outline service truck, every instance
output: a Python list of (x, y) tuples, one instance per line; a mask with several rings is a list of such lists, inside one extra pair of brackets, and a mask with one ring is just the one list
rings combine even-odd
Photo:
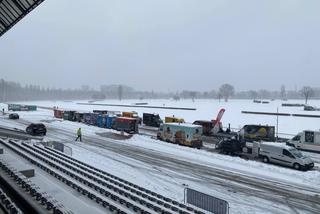
[(292, 146), (300, 150), (308, 151), (312, 152), (316, 152), (320, 153), (320, 131), (317, 131), (305, 130), (299, 133), (294, 137), (287, 142), (287, 145)]

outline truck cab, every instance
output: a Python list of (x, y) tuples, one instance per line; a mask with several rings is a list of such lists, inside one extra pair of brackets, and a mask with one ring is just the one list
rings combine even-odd
[(299, 133), (287, 142), (287, 145), (292, 146), (300, 150), (315, 152), (319, 152), (320, 154), (320, 131), (314, 131), (306, 130), (304, 131)]
[(159, 125), (163, 123), (163, 122), (160, 117), (159, 114), (153, 114), (147, 113), (143, 113), (143, 122), (146, 126), (159, 127), (161, 126)]

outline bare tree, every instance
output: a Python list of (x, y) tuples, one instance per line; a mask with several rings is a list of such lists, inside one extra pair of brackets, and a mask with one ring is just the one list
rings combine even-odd
[(282, 100), (286, 100), (286, 90), (284, 85), (282, 85), (280, 91), (280, 95)]
[(85, 91), (89, 91), (90, 90), (90, 86), (88, 85), (82, 85), (81, 88), (81, 90)]
[(180, 99), (179, 95), (177, 94), (173, 96), (173, 100), (175, 101), (179, 101)]
[(229, 84), (223, 84), (219, 89), (219, 94), (223, 97), (224, 97), (225, 102), (228, 102), (229, 96), (230, 98), (233, 94), (234, 96), (235, 91), (233, 86)]
[(191, 96), (192, 102), (194, 102), (197, 92), (195, 91), (190, 91), (189, 94), (190, 98)]
[(121, 102), (123, 94), (123, 89), (122, 85), (119, 85), (118, 88), (118, 98)]
[(300, 93), (304, 96), (305, 100), (305, 104), (307, 104), (308, 99), (312, 96), (314, 95), (314, 91), (311, 87), (307, 86), (304, 86), (300, 91)]
[(258, 92), (254, 90), (251, 90), (247, 93), (249, 93), (250, 98), (255, 99), (257, 99), (258, 95)]
[(222, 96), (220, 92), (218, 92), (217, 97), (219, 101), (219, 103), (220, 103)]
[(258, 93), (261, 99), (266, 99), (270, 98), (270, 92), (264, 89), (262, 89), (258, 91)]

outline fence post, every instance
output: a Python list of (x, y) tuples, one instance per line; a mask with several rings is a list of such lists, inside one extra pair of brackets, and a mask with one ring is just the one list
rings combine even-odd
[(276, 142), (278, 142), (278, 120), (279, 114), (278, 116), (279, 111), (278, 113), (278, 106), (277, 108), (277, 129)]

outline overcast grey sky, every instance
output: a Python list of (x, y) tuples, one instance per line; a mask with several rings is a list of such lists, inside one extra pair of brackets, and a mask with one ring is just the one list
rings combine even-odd
[(320, 0), (141, 0), (45, 0), (43, 3), (8, 32), (0, 38), (0, 78), (52, 87), (74, 88), (86, 84), (96, 88), (103, 84), (126, 84), (142, 90), (175, 91), (184, 89), (201, 90), (217, 89), (223, 82), (233, 84), (237, 90), (258, 89), (280, 89), (280, 84), (285, 84), (288, 90), (305, 85), (320, 87)]

